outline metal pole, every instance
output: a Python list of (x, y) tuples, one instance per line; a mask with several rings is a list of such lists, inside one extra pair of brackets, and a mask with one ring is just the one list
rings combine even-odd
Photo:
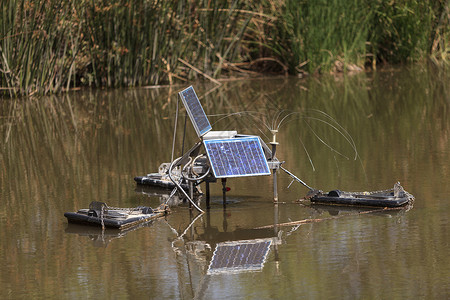
[(222, 178), (222, 184), (223, 200), (223, 206), (225, 209), (226, 205), (226, 190), (227, 192), (226, 185), (226, 178)]
[[(276, 204), (278, 201), (277, 180), (277, 176), (276, 171), (277, 173), (277, 168), (274, 168), (273, 171), (273, 182), (274, 196), (274, 200), (273, 200)], [(272, 132), (273, 136), (273, 140), (270, 144), (272, 145), (272, 161), (275, 161), (276, 153), (276, 148), (278, 143), (276, 141), (276, 132), (274, 129)]]
[(210, 185), (208, 181), (206, 181), (206, 208), (209, 209), (210, 209)]
[(274, 202), (276, 203), (278, 202), (278, 198), (277, 183), (277, 173), (276, 175), (277, 170), (275, 168), (273, 171), (273, 180), (274, 196)]
[[(189, 189), (190, 197), (193, 201), (194, 197), (194, 191), (193, 182), (191, 181), (189, 181)], [(190, 201), (189, 204), (189, 208), (192, 209), (192, 206)]]
[(176, 112), (174, 128), (173, 144), (172, 147), (171, 162), (173, 162), (174, 156), (174, 151), (176, 138), (177, 126), (178, 115), (179, 107), (179, 99), (177, 96)]
[(184, 155), (184, 151), (185, 139), (186, 133), (187, 117), (187, 113), (185, 116), (184, 128), (183, 133), (182, 148), (182, 154), (180, 155)]
[(228, 227), (227, 216), (226, 210), (224, 208), (223, 213), (223, 231), (226, 232), (227, 232)]
[(283, 167), (281, 166), (279, 167), (294, 179), (306, 187), (310, 190), (313, 191), (317, 191), (317, 190), (309, 186), (304, 182), (297, 177), (286, 169)]
[(278, 275), (280, 271), (280, 265), (279, 267), (280, 261), (279, 257), (278, 244), (278, 225), (279, 221), (278, 204), (275, 204), (274, 211), (274, 232), (276, 243), (274, 243), (274, 244), (275, 264)]

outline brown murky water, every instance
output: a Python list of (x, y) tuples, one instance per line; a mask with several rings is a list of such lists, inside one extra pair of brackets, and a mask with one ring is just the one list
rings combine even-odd
[[(272, 178), (268, 176), (229, 180), (228, 206), (223, 210), (220, 184), (212, 184), (212, 209), (198, 218), (184, 205), (173, 208), (173, 213), (164, 219), (124, 232), (68, 225), (63, 213), (87, 207), (91, 201), (103, 201), (116, 207), (157, 206), (166, 196), (159, 191), (137, 188), (132, 177), (156, 171), (160, 163), (170, 161), (175, 109), (178, 89), (153, 89), (81, 91), (44, 98), (0, 102), (0, 265), (0, 295), (1, 299), (38, 298), (66, 299), (80, 298), (125, 299), (129, 298), (212, 299), (260, 299), (425, 298), (444, 299), (450, 296), (449, 220), (450, 202), (450, 78), (448, 70), (425, 67), (411, 67), (343, 77), (261, 79), (229, 82), (216, 89), (211, 85), (193, 84), (215, 130), (237, 130), (241, 133), (256, 134), (269, 141), (266, 125), (277, 125), (288, 112), (297, 112), (282, 122), (278, 136), (278, 159), (286, 161), (284, 166), (312, 186), (323, 190), (338, 189), (353, 191), (388, 189), (398, 181), (417, 198), (411, 210), (365, 214), (355, 214), (363, 210), (305, 205), (297, 202), (308, 190), (291, 180), (286, 174), (280, 173), (278, 179), (280, 205), (272, 204)], [(263, 265), (252, 271), (248, 265), (233, 272), (210, 274), (208, 268), (218, 244), (256, 239), (272, 241)], [(312, 218), (328, 218), (332, 216), (342, 217), (300, 226), (254, 229), (261, 226)], [(351, 136), (353, 141), (339, 134), (340, 127), (331, 127), (316, 119), (324, 112), (334, 118)], [(196, 135), (188, 120), (186, 147), (193, 145)], [(177, 146), (181, 145), (184, 120), (181, 116), (177, 136)], [(255, 111), (258, 118), (250, 118), (248, 112), (224, 118), (227, 113)]]

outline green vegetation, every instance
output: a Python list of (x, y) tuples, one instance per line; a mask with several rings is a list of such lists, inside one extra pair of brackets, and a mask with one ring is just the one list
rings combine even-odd
[(0, 19), (0, 91), (11, 96), (53, 93), (79, 86), (109, 87), (154, 85), (187, 81), (199, 77), (214, 78), (263, 73), (315, 73), (356, 71), (382, 63), (401, 63), (430, 58), (436, 62), (447, 62), (450, 49), (449, 13), (449, 0), (440, 0), (429, 2), (419, 1), (355, 0), (351, 1), (323, 0), (314, 1), (266, 0), (261, 2), (232, 0), (154, 1), (136, 0), (82, 1), (52, 0), (2, 0)]
[(344, 1), (334, 0), (300, 1), (286, 0), (282, 16), (283, 22), (278, 23), (278, 33), (279, 40), (275, 40), (274, 47), (278, 47), (283, 57), (290, 57), (289, 67), (294, 67), (299, 71), (306, 63), (307, 72), (356, 70), (369, 65), (375, 66), (377, 62), (398, 63), (418, 60), (429, 56), (440, 59), (447, 60), (450, 49), (449, 32), (449, 1), (445, 0), (431, 2), (417, 1), (390, 1), (380, 0), (372, 1), (362, 0)]

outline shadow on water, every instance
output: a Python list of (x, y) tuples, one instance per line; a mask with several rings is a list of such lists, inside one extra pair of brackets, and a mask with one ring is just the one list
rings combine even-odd
[[(416, 197), (414, 208), (408, 212), (358, 215), (344, 209), (304, 206), (296, 201), (308, 192), (296, 182), (288, 188), (291, 180), (286, 174), (279, 174), (278, 180), (280, 203), (276, 212), (272, 203), (272, 178), (268, 176), (229, 180), (231, 204), (222, 210), (220, 184), (211, 184), (212, 208), (192, 225), (182, 239), (178, 238), (192, 221), (187, 205), (174, 206), (172, 215), (127, 233), (100, 237), (98, 231), (71, 231), (62, 214), (87, 206), (92, 201), (102, 201), (116, 207), (156, 206), (165, 199), (162, 194), (138, 191), (132, 177), (156, 171), (160, 163), (170, 161), (174, 119), (178, 89), (152, 89), (89, 90), (36, 99), (2, 100), (0, 104), (0, 232), (1, 247), (0, 296), (5, 299), (30, 297), (139, 298), (153, 296), (178, 299), (194, 296), (229, 298), (246, 296), (250, 298), (418, 298), (439, 298), (449, 294), (448, 277), (448, 223), (450, 162), (449, 85), (448, 70), (417, 66), (341, 77), (277, 78), (228, 82), (215, 89), (208, 83), (193, 84), (215, 130), (236, 130), (244, 134), (259, 134), (267, 143), (271, 137), (265, 125), (278, 124), (289, 112), (296, 112), (279, 126), (277, 155), (286, 168), (315, 188), (357, 191), (386, 189), (398, 181)], [(207, 283), (203, 283), (217, 245), (225, 242), (281, 238), (270, 246), (263, 268), (257, 271), (207, 276)], [(279, 232), (254, 228), (312, 218), (326, 218), (337, 214), (349, 216), (317, 223), (283, 228)], [(349, 133), (357, 150), (357, 158), (351, 143), (327, 124), (312, 119), (318, 111), (325, 112)], [(185, 146), (191, 146), (198, 138), (188, 121)], [(178, 133), (176, 150), (180, 154), (183, 135)], [(184, 122), (179, 122), (178, 132), (183, 132)], [(101, 241), (98, 248), (90, 239)]]

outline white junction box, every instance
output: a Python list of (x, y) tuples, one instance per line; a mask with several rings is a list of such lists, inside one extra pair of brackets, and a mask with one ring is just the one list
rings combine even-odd
[(229, 139), (233, 138), (237, 135), (237, 131), (210, 131), (203, 136), (203, 140), (222, 139)]

